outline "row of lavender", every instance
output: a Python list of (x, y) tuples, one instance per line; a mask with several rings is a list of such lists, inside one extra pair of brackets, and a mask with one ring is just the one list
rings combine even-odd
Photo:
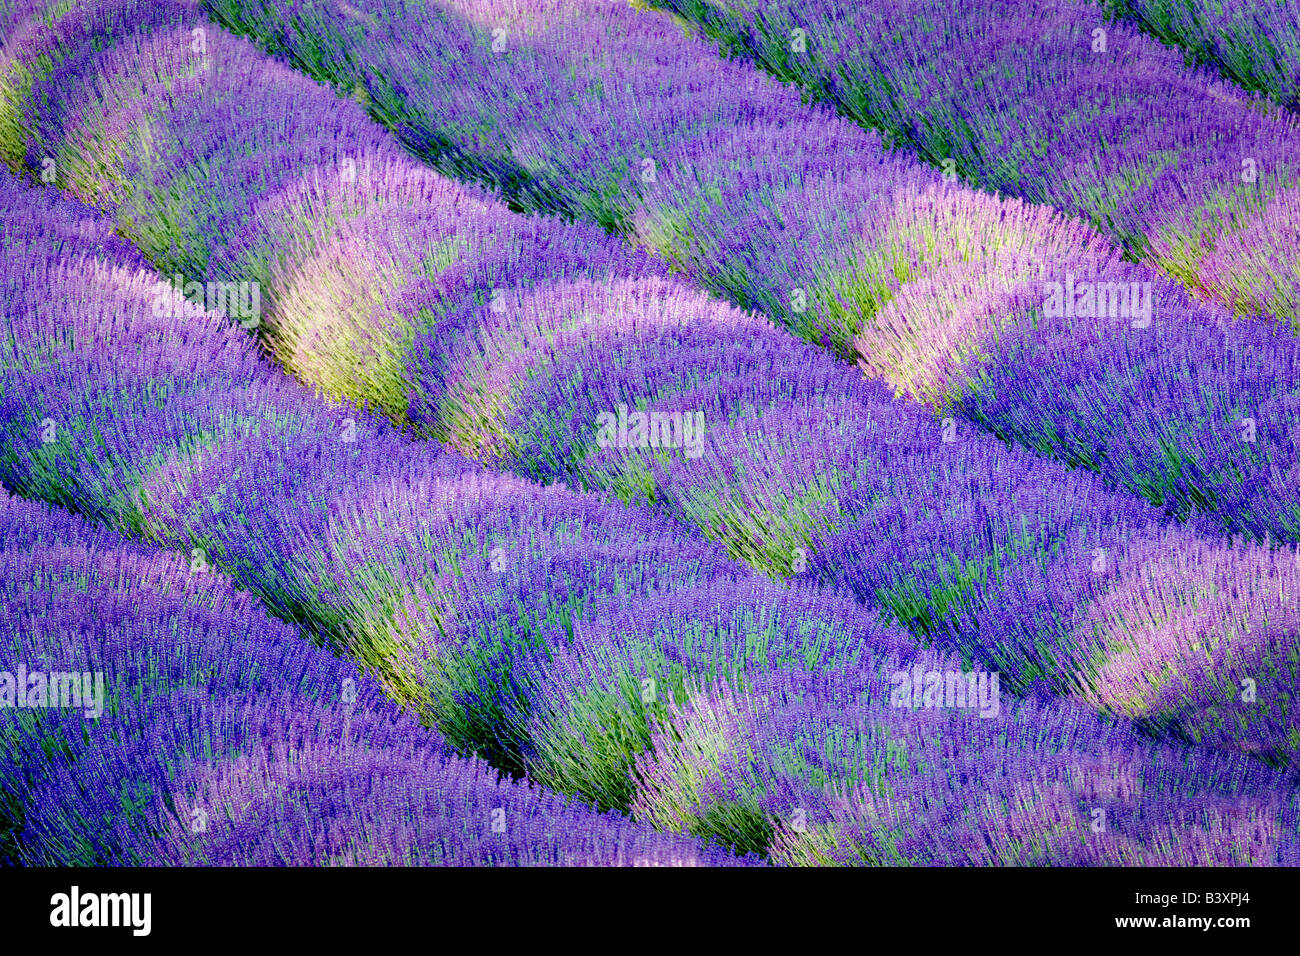
[(0, 701), (0, 862), (27, 865), (333, 865), (337, 864), (580, 865), (731, 864), (737, 858), (506, 779), (480, 761), (456, 757), (438, 735), (399, 713), (375, 682), (270, 618), (214, 569), (198, 573), (176, 554), (125, 540), (63, 512), (0, 494)]
[[(116, 244), (90, 210), (5, 180), (4, 278), (10, 333), (4, 358), (4, 482), (188, 551), (188, 561), (6, 497), (0, 527), (5, 646), (24, 674), (23, 702), (8, 702), (2, 783), (6, 857), (26, 863), (729, 863), (723, 853), (495, 779), (482, 764), (450, 756), (440, 740), (378, 700), (377, 686), (255, 609), (222, 572), (310, 632), (360, 656), (397, 693), (426, 664), (427, 707), (478, 748), (632, 811), (661, 828), (713, 837), (784, 863), (1281, 864), (1300, 862), (1300, 801), (1291, 781), (1245, 756), (1155, 746), (1132, 730), (1062, 703), (1004, 701), (981, 680), (980, 710), (938, 708), (922, 680), (959, 674), (957, 659), (919, 651), (901, 635), (867, 624), (858, 604), (749, 577), (689, 537), (672, 537), (636, 513), (474, 472), (465, 462), (392, 437), (366, 417), (354, 443), (335, 434), (332, 407), (311, 402), (259, 362), (250, 340), (211, 314), (157, 318), (151, 307), (156, 274), (111, 264)], [(30, 674), (105, 674), (94, 723), (33, 698)], [(899, 699), (898, 673), (915, 674), (915, 686)]]
[[(730, 552), (776, 575), (800, 575), (852, 593), (924, 639), (941, 641), (1023, 690), (1036, 682), (1176, 734), (1283, 758), (1296, 747), (1291, 701), (1294, 612), (1286, 603), (1300, 569), (1296, 555), (1222, 546), (1159, 525), (1154, 511), (1106, 494), (1091, 477), (1015, 454), (899, 401), (813, 349), (796, 347), (770, 326), (654, 276), (653, 264), (594, 234), (515, 217), (390, 154), (396, 147), (359, 118), (359, 110), (269, 64), (244, 43), (210, 30), (197, 67), (184, 5), (152, 18), (120, 3), (43, 36), (68, 65), (89, 31), (101, 51), (84, 76), (68, 68), (57, 84), (32, 86), (47, 115), (58, 115), (62, 87), (98, 90), (90, 106), (136, 158), (94, 172), (85, 164), (113, 153), (64, 135), (57, 160), (81, 171), (68, 185), (108, 206), (155, 260), (267, 282), (267, 338), (288, 367), (313, 386), (365, 399), (492, 464), (541, 480), (570, 479), (651, 505), (725, 543)], [(437, 621), (385, 597), (384, 614), (423, 627)], [(466, 746), (492, 748), (498, 732), (490, 726), (465, 731)], [(141, 74), (161, 76), (156, 100), (141, 101)], [(189, 88), (164, 71), (168, 64), (196, 71)], [(492, 756), (513, 767), (523, 749), (504, 746)], [(397, 685), (408, 701), (426, 694), (408, 682)], [(506, 294), (486, 294), (499, 282), (526, 286)], [(106, 108), (129, 95), (124, 117)]]
[[(1123, 260), (1095, 231), (1045, 209), (985, 196), (883, 152), (877, 136), (800, 102), (796, 94), (741, 64), (719, 62), (711, 45), (686, 37), (665, 16), (636, 12), (617, 0), (413, 2), (388, 0), (364, 14), (336, 0), (313, 0), (291, 6), (213, 1), (207, 6), (305, 70), (352, 91), (414, 151), (450, 174), (488, 182), (525, 207), (599, 222), (658, 252), (707, 289), (745, 308), (756, 308), (810, 341), (829, 346), (906, 395), (961, 414), (1004, 438), (1091, 470), (1177, 515), (1213, 513), (1223, 531), (1286, 541), (1300, 541), (1300, 352), (1287, 306), (1281, 323), (1264, 316), (1234, 322), (1229, 310), (1192, 301), (1179, 284)], [(1248, 114), (1263, 177), (1242, 189), (1264, 191), (1287, 175), (1295, 140), (1274, 122)], [(52, 135), (29, 149), (29, 160), (58, 145)], [(1155, 200), (1143, 192), (1133, 210)]]
[(1162, 41), (1180, 47), (1198, 63), (1211, 66), (1249, 90), (1260, 92), (1293, 110), (1300, 109), (1300, 5), (1293, 0), (1099, 0), (1110, 14), (1134, 21)]
[(1158, 266), (1196, 291), (1245, 313), (1264, 311), (1293, 322), (1300, 320), (1300, 264), (1295, 241), (1300, 224), (1300, 188), (1296, 184), (1300, 126), (1295, 115), (1184, 64), (1181, 56), (1125, 22), (1112, 22), (1093, 0), (995, 0), (960, 9), (940, 0), (772, 2), (750, 0), (654, 0), (653, 4), (678, 12), (742, 53), (865, 125), (880, 129), (956, 177), (1030, 201), (1045, 203), (1091, 222), (1131, 255)]

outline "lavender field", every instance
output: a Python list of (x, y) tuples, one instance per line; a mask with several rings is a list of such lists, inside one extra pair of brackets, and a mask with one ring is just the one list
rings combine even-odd
[(211, 0), (0, 0), (0, 283), (0, 865), (41, 866), (1300, 866), (1300, 2), (1296, 0)]

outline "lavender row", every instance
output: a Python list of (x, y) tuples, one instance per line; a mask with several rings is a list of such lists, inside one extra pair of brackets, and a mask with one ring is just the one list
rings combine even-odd
[(571, 642), (540, 666), (529, 660), (518, 671), (523, 682), (536, 687), (528, 723), (530, 774), (563, 791), (584, 793), (602, 805), (623, 806), (661, 830), (685, 832), (789, 865), (939, 863), (971, 865), (1293, 865), (1300, 860), (1300, 809), (1293, 779), (1238, 752), (1154, 745), (1128, 723), (1100, 719), (1084, 708), (1042, 696), (1023, 702), (1003, 697), (997, 673), (963, 666), (958, 657), (872, 640), (866, 648), (851, 626), (830, 628), (823, 597), (821, 612), (763, 586), (681, 592), (577, 623)]
[(1233, 0), (1210, 3), (1203, 0), (1100, 0), (1109, 14), (1134, 21), (1161, 41), (1182, 48), (1194, 61), (1214, 68), (1247, 89), (1262, 93), (1293, 110), (1300, 107), (1300, 7), (1291, 0)]
[[(1101, 475), (1179, 517), (1209, 512), (1225, 532), (1300, 541), (1300, 422), (1295, 407), (1300, 348), (1286, 320), (1233, 321), (1228, 310), (1193, 301), (1175, 281), (1125, 263), (1094, 231), (1048, 211), (938, 182), (936, 175), (883, 154), (876, 137), (797, 101), (792, 92), (736, 64), (715, 62), (708, 44), (683, 39), (666, 19), (637, 14), (621, 4), (407, 4), (395, 2), (362, 17), (352, 7), (323, 1), (280, 11), (261, 4), (218, 5), (214, 8), (313, 74), (362, 91), (375, 114), (425, 157), (451, 174), (482, 178), (533, 207), (606, 224), (667, 257), (702, 286), (743, 307), (758, 309), (813, 343), (825, 344), (907, 395), (965, 415), (996, 434)], [(1235, 277), (1241, 257), (1260, 262), (1287, 228), (1285, 195), (1262, 217), (1205, 253)], [(535, 203), (518, 187), (520, 167), (545, 186), (549, 200)], [(463, 157), (474, 153), (485, 169), (468, 173)]]
[[(765, 324), (660, 281), (628, 280), (614, 284), (550, 283), (533, 292), (422, 307), (444, 309), (436, 334), (412, 337), (417, 366), (413, 421), (480, 458), (547, 482), (570, 478), (656, 506), (722, 540), (731, 553), (778, 575), (806, 575), (822, 584), (846, 588), (922, 637), (960, 648), (972, 659), (1003, 670), (1016, 688), (1043, 681), (1066, 693), (1091, 688), (1100, 664), (1124, 646), (1074, 624), (1126, 571), (1130, 545), (1155, 541), (1172, 550), (1193, 546), (1155, 523), (1156, 513), (1108, 496), (1089, 478), (1015, 456), (893, 400), (882, 387), (856, 380), (813, 350), (796, 350)], [(354, 183), (311, 175), (267, 200), (266, 233), (277, 237)], [(361, 284), (342, 270), (366, 248), (356, 240), (303, 271), (319, 278), (304, 289), (346, 301)], [(1161, 729), (1181, 727), (1222, 696), (1224, 676), (1202, 675), (1187, 699), (1144, 716)], [(313, 384), (322, 381), (310, 362), (333, 353), (367, 373), (373, 363), (364, 350), (325, 347), (312, 342), (292, 368)], [(474, 747), (494, 747), (501, 704), (491, 694), (464, 733)], [(670, 450), (646, 433), (645, 408), (668, 419)], [(389, 247), (422, 253), (439, 242), (437, 231), (430, 240), (395, 233)], [(1237, 666), (1255, 669), (1277, 651), (1268, 643), (1253, 646)], [(276, 240), (288, 261), (302, 261), (304, 240)], [(1277, 751), (1271, 731), (1245, 732), (1260, 750)], [(387, 313), (362, 300), (365, 315), (384, 334)], [(192, 129), (221, 128), (187, 102)], [(254, 115), (274, 115), (244, 89), (242, 100)], [(219, 65), (227, 43), (218, 34), (208, 41)], [(501, 761), (517, 760), (523, 744), (494, 755)], [(236, 44), (233, 62), (245, 68), (247, 48)], [(300, 616), (323, 614), (311, 597)], [(362, 166), (358, 182), (367, 187), (376, 179)], [(417, 613), (386, 606), (384, 615)], [(700, 421), (723, 422), (704, 433)]]
[(1266, 320), (1243, 321), (1222, 310), (1196, 306), (1175, 285), (1150, 281), (1150, 273), (1105, 249), (1061, 257), (1004, 254), (994, 263), (978, 251), (900, 289), (854, 340), (859, 366), (894, 385), (898, 393), (975, 422), (997, 435), (1071, 465), (1093, 470), (1179, 519), (1202, 515), (1207, 526), (1262, 541), (1300, 542), (1300, 344), (1288, 324)]
[[(777, 863), (789, 865), (1159, 865), (1298, 865), (1300, 800), (1275, 774), (1240, 757), (1151, 747), (1125, 726), (1107, 723), (1086, 711), (1017, 700), (999, 713), (943, 705), (956, 696), (943, 661), (918, 659), (902, 671), (845, 675), (797, 671), (769, 675), (738, 694), (720, 684), (673, 711), (655, 730), (653, 747), (638, 759), (636, 813), (665, 829), (708, 835), (739, 847), (762, 849)], [(965, 701), (982, 693), (972, 681)]]
[(1087, 0), (1000, 0), (967, 10), (930, 0), (883, 4), (823, 0), (809, 4), (664, 0), (655, 4), (680, 14), (781, 78), (792, 81), (861, 124), (877, 128), (956, 178), (1082, 217), (1131, 255), (1153, 264), (1203, 295), (1246, 314), (1262, 312), (1296, 322), (1300, 273), (1295, 251), (1298, 124), (1295, 115), (1226, 85), (1206, 71), (1188, 70), (1179, 56), (1130, 25), (1109, 20), (1101, 8)]
[(609, 865), (733, 865), (738, 859), (688, 838), (668, 836), (505, 779), (481, 762), (454, 756), (440, 736), (400, 713), (375, 682), (266, 615), (217, 570), (197, 571), (178, 555), (120, 539), (73, 516), (0, 493), (0, 646), (3, 663), (0, 685), (5, 746), (0, 752), (1, 859), (24, 865)]

